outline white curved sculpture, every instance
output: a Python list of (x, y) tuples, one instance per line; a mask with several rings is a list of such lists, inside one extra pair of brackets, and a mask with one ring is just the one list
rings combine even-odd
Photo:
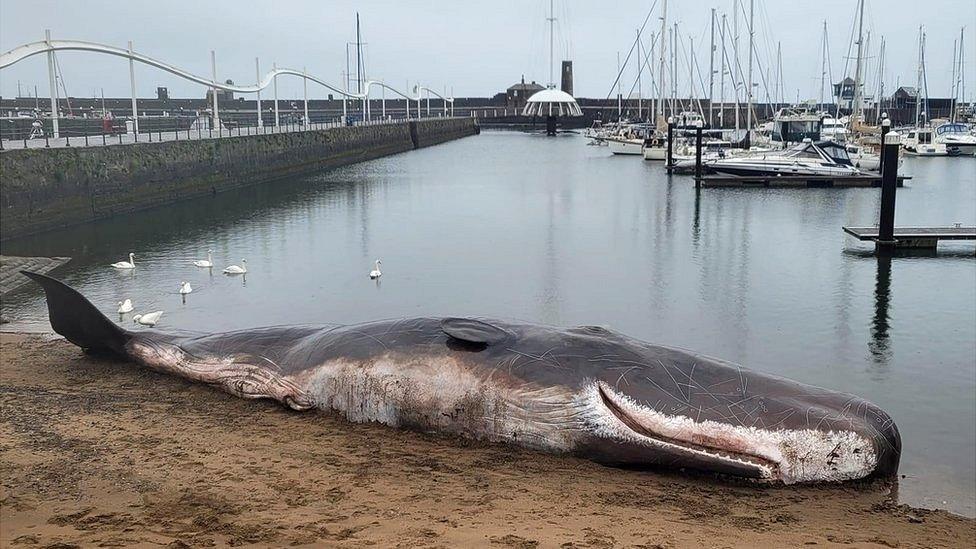
[[(252, 86), (230, 84), (218, 82), (216, 75), (216, 64), (211, 51), (211, 57), (214, 73), (211, 78), (201, 77), (183, 69), (132, 50), (130, 41), (128, 49), (90, 42), (73, 40), (51, 40), (49, 33), (46, 40), (25, 44), (0, 55), (0, 70), (33, 56), (48, 53), (48, 66), (51, 82), (51, 105), (56, 105), (57, 93), (54, 84), (53, 53), (57, 51), (85, 51), (112, 55), (129, 60), (133, 94), (132, 112), (136, 113), (135, 81), (132, 65), (137, 62), (157, 68), (189, 81), (203, 85), (213, 89), (245, 94), (253, 93), (258, 94), (258, 106), (260, 111), (260, 91), (272, 86), (275, 90), (275, 126), (278, 127), (276, 76), (289, 75), (300, 77), (306, 82), (305, 105), (306, 121), (308, 117), (307, 81), (312, 81), (343, 97), (343, 118), (346, 111), (346, 99), (363, 101), (363, 109), (366, 119), (370, 118), (369, 92), (372, 85), (378, 85), (393, 92), (406, 99), (408, 119), (410, 115), (410, 101), (417, 101), (417, 115), (419, 116), (423, 89), (428, 91), (428, 112), (430, 93), (444, 100), (444, 113), (448, 113), (448, 102), (453, 114), (453, 98), (447, 98), (429, 88), (417, 86), (417, 97), (412, 97), (401, 91), (380, 81), (367, 81), (365, 90), (362, 94), (343, 90), (302, 70), (275, 67), (261, 78), (258, 74), (258, 83)], [(57, 109), (52, 108), (53, 137), (59, 138)], [(219, 126), (218, 106), (214, 96), (213, 115)], [(138, 135), (138, 118), (134, 118), (135, 131)], [(385, 101), (383, 108), (385, 115)]]
[(527, 101), (523, 111), (523, 116), (582, 116), (582, 110), (572, 96), (558, 89), (552, 88), (548, 88), (539, 91), (532, 95)]
[(256, 86), (243, 86), (221, 83), (215, 80), (195, 75), (185, 70), (170, 64), (133, 51), (97, 43), (69, 40), (51, 40), (34, 42), (20, 46), (0, 55), (0, 70), (32, 56), (55, 51), (89, 51), (118, 56), (158, 68), (187, 80), (218, 89), (238, 93), (256, 93), (270, 86), (277, 75), (294, 75), (315, 82), (332, 91), (347, 97), (359, 99), (366, 98), (368, 94), (358, 94), (344, 91), (320, 79), (298, 70), (286, 68), (276, 68), (268, 72)]

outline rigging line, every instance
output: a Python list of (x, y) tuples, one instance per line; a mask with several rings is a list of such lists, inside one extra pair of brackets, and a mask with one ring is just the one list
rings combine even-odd
[(606, 96), (605, 100), (611, 97), (614, 89), (617, 85), (635, 48), (652, 13), (657, 4), (657, 0), (655, 0), (647, 14), (638, 32), (638, 34), (617, 74), (616, 78), (610, 88), (610, 90)]
[[(652, 31), (651, 36), (651, 44), (650, 48), (645, 48), (645, 54), (642, 66), (646, 68), (650, 53), (654, 47), (656, 36)], [(628, 93), (627, 97), (631, 97), (637, 85), (637, 80), (635, 79), (634, 83)], [(654, 88), (654, 84), (653, 71), (651, 71), (651, 81), (652, 91)]]
[[(845, 60), (843, 74), (846, 79), (851, 53), (853, 48), (855, 31), (857, 23), (857, 16), (852, 18), (850, 35), (847, 53), (844, 58)], [(835, 105), (835, 118), (840, 118), (840, 94), (838, 94), (838, 99)], [(841, 86), (841, 93), (843, 90), (843, 86)]]
[(56, 72), (56, 82), (59, 83), (61, 88), (64, 93), (65, 100), (68, 110), (69, 114), (73, 114), (70, 102), (70, 98), (68, 95), (62, 70), (61, 69), (60, 64), (55, 53), (51, 53), (54, 61), (54, 65)]

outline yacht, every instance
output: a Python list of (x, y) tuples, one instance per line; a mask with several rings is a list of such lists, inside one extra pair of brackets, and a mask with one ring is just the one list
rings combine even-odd
[(919, 156), (948, 156), (949, 152), (945, 144), (937, 142), (933, 139), (934, 133), (932, 128), (922, 127), (913, 128), (907, 132), (902, 139), (902, 147), (909, 153)]
[(976, 154), (976, 136), (971, 131), (969, 127), (965, 124), (953, 122), (949, 122), (935, 127), (935, 143), (944, 145), (948, 155), (964, 155), (971, 156)]
[(841, 142), (846, 141), (848, 136), (847, 123), (847, 118), (836, 119), (831, 117), (826, 117), (822, 120), (820, 134), (820, 139)]
[(802, 142), (784, 151), (772, 151), (710, 160), (704, 164), (712, 171), (716, 173), (739, 176), (773, 176), (788, 175), (811, 176), (858, 176), (867, 174), (853, 166), (845, 146), (831, 141), (822, 141), (814, 142), (808, 138)]
[(781, 108), (774, 116), (771, 131), (771, 138), (772, 142), (793, 143), (799, 143), (806, 139), (821, 139), (821, 120), (818, 114), (802, 107)]
[(644, 160), (661, 161), (667, 161), (667, 137), (655, 134), (645, 140), (642, 152)]
[(650, 125), (644, 124), (633, 124), (621, 127), (617, 133), (604, 137), (610, 151), (616, 155), (642, 155), (645, 139), (652, 134), (653, 129)]

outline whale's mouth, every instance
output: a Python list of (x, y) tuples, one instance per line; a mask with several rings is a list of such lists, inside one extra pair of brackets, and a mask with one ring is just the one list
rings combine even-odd
[(736, 475), (768, 480), (779, 479), (779, 463), (765, 457), (744, 451), (741, 447), (733, 449), (736, 445), (730, 441), (724, 444), (720, 437), (694, 432), (682, 432), (678, 434), (665, 434), (663, 429), (657, 430), (646, 421), (641, 421), (628, 412), (625, 406), (614, 399), (601, 383), (598, 387), (598, 393), (605, 408), (629, 430), (653, 443), (679, 453), (690, 454), (698, 459), (715, 464), (721, 464), (735, 471)]

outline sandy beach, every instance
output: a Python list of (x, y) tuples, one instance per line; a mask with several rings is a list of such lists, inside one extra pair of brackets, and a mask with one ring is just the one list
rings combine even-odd
[(118, 361), (87, 356), (65, 341), (6, 333), (0, 337), (0, 476), (0, 546), (13, 547), (169, 546), (174, 547), (246, 546), (605, 547), (755, 547), (760, 546), (967, 547), (976, 539), (976, 521), (944, 512), (914, 509), (892, 503), (890, 489), (877, 483), (826, 487), (761, 487), (672, 472), (619, 470), (581, 460), (347, 422), (323, 412), (291, 412), (272, 402), (245, 400)]

